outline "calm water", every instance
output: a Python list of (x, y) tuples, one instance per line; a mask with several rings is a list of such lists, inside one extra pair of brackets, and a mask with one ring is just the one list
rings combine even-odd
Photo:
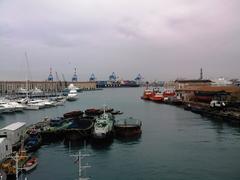
[[(123, 116), (130, 116), (142, 120), (143, 124), (143, 133), (141, 138), (135, 141), (130, 141), (126, 142), (115, 140), (110, 144), (103, 147), (97, 147), (87, 143), (86, 151), (92, 155), (83, 161), (89, 163), (92, 167), (87, 170), (87, 175), (94, 179), (101, 180), (110, 179), (120, 180), (124, 179), (139, 180), (143, 179), (150, 180), (215, 180), (240, 180), (240, 128), (234, 128), (225, 124), (221, 124), (200, 116), (173, 106), (158, 104), (143, 101), (139, 98), (144, 90), (140, 88), (122, 88), (120, 89), (104, 89), (103, 91), (89, 92), (84, 92), (80, 94), (80, 98), (77, 102), (68, 103), (63, 107), (54, 108), (37, 111), (28, 111), (13, 115), (6, 115), (0, 116), (0, 127), (16, 121), (24, 121), (28, 123), (34, 123), (46, 117), (60, 116), (65, 112), (77, 109), (83, 110), (92, 107), (100, 107), (105, 104), (124, 112)], [(70, 180), (77, 179), (78, 170), (73, 158), (69, 155), (77, 153), (79, 149), (84, 149), (82, 145), (72, 145), (70, 149), (63, 143), (54, 143), (56, 144), (45, 145), (34, 154), (39, 158), (39, 167), (28, 175), (28, 180)]]

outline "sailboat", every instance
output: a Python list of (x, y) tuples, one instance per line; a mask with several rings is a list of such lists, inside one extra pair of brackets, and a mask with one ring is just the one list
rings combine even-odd
[[(26, 89), (25, 94), (26, 92), (26, 97), (24, 98), (19, 100), (18, 103), (24, 104), (25, 105), (25, 109), (28, 110), (38, 110), (41, 106), (42, 105), (38, 103), (40, 102), (35, 102), (30, 100), (29, 98), (29, 94), (28, 79), (28, 73), (26, 73)], [(28, 57), (26, 51), (25, 54), (27, 66), (29, 69), (28, 61)]]

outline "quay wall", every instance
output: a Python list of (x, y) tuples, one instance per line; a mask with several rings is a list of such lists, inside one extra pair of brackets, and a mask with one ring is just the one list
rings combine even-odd
[(15, 94), (21, 88), (25, 88), (25, 90), (27, 85), (28, 87), (28, 89), (32, 89), (36, 88), (40, 89), (45, 92), (58, 92), (63, 90), (69, 86), (70, 84), (74, 84), (75, 86), (80, 88), (84, 90), (92, 90), (96, 89), (96, 82), (94, 81), (75, 82), (68, 82), (50, 81), (27, 81), (29, 82), (23, 81), (0, 81), (0, 94)]

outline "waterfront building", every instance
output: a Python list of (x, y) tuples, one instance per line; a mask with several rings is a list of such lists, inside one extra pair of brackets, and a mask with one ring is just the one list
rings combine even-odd
[(0, 137), (5, 137), (11, 144), (12, 145), (16, 144), (16, 143), (20, 142), (20, 141), (24, 134), (26, 130), (26, 123), (24, 122), (18, 122), (11, 124), (1, 129), (0, 130)]
[(188, 86), (207, 86), (211, 85), (212, 81), (207, 79), (192, 79), (188, 80), (175, 80), (175, 86), (174, 84), (175, 88), (174, 86), (175, 89), (180, 89), (184, 88)]
[(202, 85), (195, 85), (197, 86), (190, 85), (179, 88), (176, 89), (177, 96), (185, 102), (192, 101), (210, 102), (211, 100), (215, 99), (222, 100), (226, 101), (227, 99), (229, 101), (233, 99), (238, 99), (240, 96), (240, 88), (235, 86), (222, 86)]
[(1, 137), (0, 140), (0, 162), (4, 159), (9, 155), (12, 153), (12, 146), (10, 142), (10, 141), (7, 140), (7, 138)]

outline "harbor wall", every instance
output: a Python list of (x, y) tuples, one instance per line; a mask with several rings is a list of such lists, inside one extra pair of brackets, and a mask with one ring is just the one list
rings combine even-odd
[(0, 94), (4, 95), (5, 94), (15, 94), (21, 88), (25, 88), (25, 90), (27, 85), (28, 87), (28, 89), (32, 89), (36, 88), (40, 89), (45, 92), (58, 92), (63, 90), (69, 86), (70, 84), (74, 84), (75, 86), (80, 88), (84, 90), (92, 90), (96, 89), (96, 83), (95, 81), (77, 82), (68, 82), (50, 81), (27, 81), (29, 82), (23, 81), (0, 81)]

